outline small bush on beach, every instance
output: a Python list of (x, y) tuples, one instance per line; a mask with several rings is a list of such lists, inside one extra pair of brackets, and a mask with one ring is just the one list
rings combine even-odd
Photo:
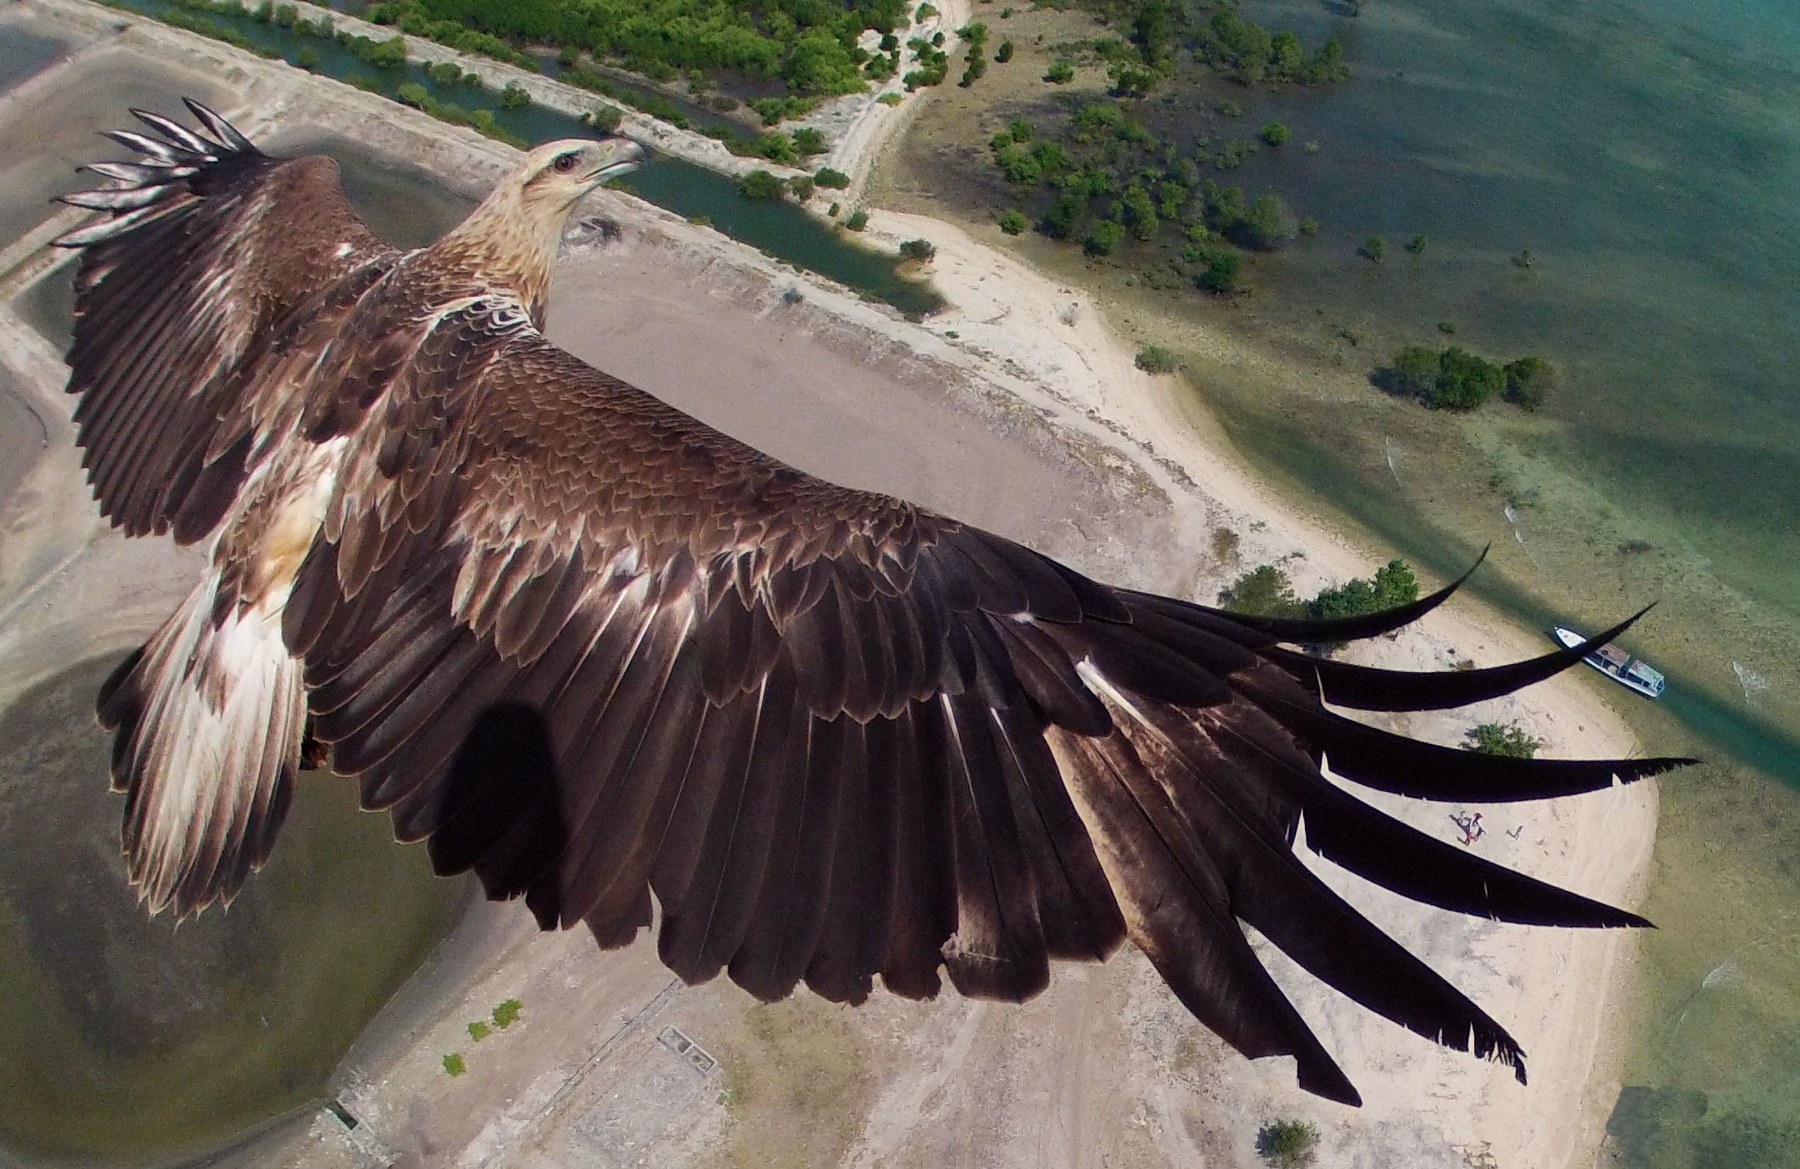
[(491, 1034), (491, 1029), (488, 1023), (484, 1021), (478, 1020), (468, 1023), (467, 1028), (468, 1034), (473, 1041), (479, 1042)]
[(899, 250), (900, 256), (906, 260), (924, 263), (929, 262), (935, 257), (935, 246), (928, 240), (921, 238), (902, 241)]
[(1137, 368), (1151, 374), (1164, 374), (1176, 372), (1179, 368), (1179, 361), (1172, 352), (1162, 347), (1153, 345), (1144, 347), (1136, 354), (1135, 363)]
[(1297, 618), (1306, 616), (1305, 606), (1294, 593), (1291, 582), (1284, 570), (1274, 565), (1262, 565), (1239, 576), (1220, 595), (1220, 601), (1228, 611), (1257, 616)]
[(450, 1053), (443, 1056), (442, 1065), (446, 1073), (452, 1077), (459, 1077), (467, 1072), (466, 1063), (461, 1053)]
[(819, 187), (833, 189), (846, 189), (850, 184), (850, 179), (847, 174), (829, 167), (821, 167), (813, 175), (814, 180)]
[(869, 215), (867, 211), (859, 209), (853, 212), (845, 221), (844, 225), (846, 229), (855, 232), (860, 232), (865, 229), (869, 221)]
[(1541, 740), (1530, 734), (1516, 722), (1489, 722), (1472, 727), (1465, 735), (1464, 748), (1477, 753), (1511, 758), (1532, 759), (1543, 744)]
[(1318, 1128), (1309, 1122), (1293, 1119), (1282, 1119), (1265, 1124), (1257, 1133), (1256, 1146), (1259, 1157), (1276, 1169), (1301, 1169), (1312, 1164), (1316, 1155), (1319, 1138)]
[(503, 1030), (516, 1022), (522, 1009), (522, 1003), (517, 998), (506, 1000), (494, 1008), (492, 1015), (494, 1025)]
[(1008, 210), (999, 218), (999, 228), (1006, 234), (1016, 236), (1021, 234), (1030, 226), (1029, 221), (1023, 214), (1016, 210)]
[(1379, 612), (1405, 605), (1417, 600), (1419, 593), (1416, 577), (1404, 560), (1395, 559), (1380, 569), (1369, 579), (1354, 579), (1344, 584), (1324, 589), (1305, 605), (1309, 617), (1324, 619), (1350, 617)]
[(1075, 72), (1073, 64), (1067, 61), (1056, 61), (1043, 77), (1044, 81), (1054, 84), (1065, 84), (1074, 80)]

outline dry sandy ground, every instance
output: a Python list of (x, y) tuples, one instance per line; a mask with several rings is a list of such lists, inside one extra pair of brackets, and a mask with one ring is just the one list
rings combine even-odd
[[(1283, 1114), (1313, 1118), (1326, 1136), (1321, 1163), (1351, 1166), (1587, 1166), (1617, 1084), (1605, 1020), (1617, 1007), (1625, 950), (1621, 936), (1518, 929), (1421, 910), (1360, 886), (1343, 892), (1511, 1027), (1532, 1055), (1533, 1085), (1410, 1036), (1344, 1003), (1273, 954), (1270, 962), (1369, 1100), (1355, 1113), (1298, 1094), (1282, 1061), (1244, 1062), (1197, 1028), (1135, 954), (1097, 968), (1063, 968), (1040, 1000), (1016, 1010), (946, 998), (923, 1006), (884, 998), (854, 1013), (810, 1001), (773, 1014), (728, 985), (672, 988), (649, 943), (600, 956), (582, 936), (534, 937), (519, 910), (481, 908), (381, 1016), (344, 1066), (341, 1098), (365, 1123), (352, 1134), (324, 1114), (230, 1157), (238, 1165), (583, 1165), (764, 1163), (774, 1147), (802, 1165), (1252, 1165), (1256, 1126)], [(1242, 565), (1282, 559), (1302, 588), (1366, 573), (1386, 556), (1306, 522), (1194, 425), (1177, 383), (1146, 378), (1084, 300), (936, 222), (877, 213), (873, 227), (893, 239), (925, 236), (939, 247), (934, 276), (954, 307), (921, 329), (655, 209), (623, 206), (624, 243), (572, 256), (561, 275), (551, 333), (567, 347), (820, 474), (908, 495), (1042, 547), (1103, 578), (1205, 598)], [(94, 533), (61, 419), (51, 419), (53, 448), (1, 509), (9, 550), (0, 567), (0, 651), (9, 685), (23, 661), (98, 635), (82, 620), (104, 614), (117, 640), (179, 564), (154, 547), (102, 541), (79, 573), (60, 560)], [(1599, 897), (1630, 902), (1647, 861), (1656, 813), (1648, 784), (1553, 805), (1489, 809), (1488, 855)], [(294, 103), (338, 130), (385, 136), (419, 160), (481, 174), (505, 155), (375, 100), (287, 76), (292, 93), (259, 79), (259, 111)], [(1475, 720), (1521, 718), (1559, 754), (1631, 753), (1629, 737), (1587, 684), (1568, 678), (1482, 711), (1416, 718), (1404, 730), (1450, 743)], [(1465, 655), (1487, 662), (1541, 651), (1538, 640), (1457, 602), (1416, 631), (1367, 649), (1379, 664), (1440, 668)], [(40, 411), (58, 407), (56, 356), (0, 311), (0, 352)], [(525, 1003), (521, 1022), (474, 1042), (466, 1027), (509, 997)], [(1453, 832), (1442, 806), (1395, 810), (1440, 837)], [(1241, 562), (1219, 563), (1209, 549), (1219, 527), (1240, 535)], [(462, 1052), (469, 1072), (447, 1076), (441, 1058)], [(710, 1069), (669, 1027), (721, 1062)]]

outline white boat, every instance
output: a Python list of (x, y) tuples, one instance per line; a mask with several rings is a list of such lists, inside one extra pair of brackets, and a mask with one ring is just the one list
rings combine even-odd
[[(1664, 674), (1614, 645), (1604, 645), (1583, 657), (1585, 662), (1628, 688), (1650, 699), (1660, 698), (1665, 688), (1666, 680)], [(1582, 634), (1559, 626), (1553, 628), (1553, 634), (1565, 647), (1575, 648), (1588, 639)]]

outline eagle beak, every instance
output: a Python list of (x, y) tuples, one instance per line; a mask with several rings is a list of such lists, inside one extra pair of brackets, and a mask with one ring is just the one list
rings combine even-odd
[(586, 176), (586, 183), (590, 189), (636, 169), (645, 160), (646, 152), (643, 147), (630, 139), (614, 137), (601, 140), (595, 148), (603, 161)]

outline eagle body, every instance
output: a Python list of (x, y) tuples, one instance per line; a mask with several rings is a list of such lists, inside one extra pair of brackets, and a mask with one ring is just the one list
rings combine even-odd
[(946, 976), (964, 994), (1018, 1001), (1045, 988), (1052, 960), (1103, 960), (1127, 939), (1144, 951), (1190, 1012), (1248, 1056), (1293, 1055), (1302, 1087), (1351, 1104), (1357, 1092), (1263, 968), (1243, 933), (1251, 925), (1314, 974), (1402, 1027), (1523, 1070), (1523, 1052), (1499, 1024), (1331, 892), (1293, 854), (1303, 820), (1307, 848), (1395, 892), (1454, 911), (1546, 925), (1631, 926), (1644, 921), (1410, 830), (1326, 779), (1320, 768), (1409, 797), (1464, 801), (1528, 800), (1591, 790), (1663, 771), (1681, 760), (1525, 761), (1479, 756), (1394, 736), (1328, 709), (1431, 710), (1502, 695), (1577, 662), (1591, 645), (1489, 670), (1409, 675), (1346, 665), (1292, 647), (1372, 636), (1414, 621), (1452, 591), (1374, 617), (1312, 622), (1249, 618), (1097, 582), (1010, 541), (899, 499), (822, 482), (726, 436), (554, 347), (540, 334), (559, 233), (578, 199), (639, 156), (621, 139), (540, 146), (458, 227), (432, 247), (404, 254), (375, 238), (348, 207), (329, 160), (269, 158), (209, 110), (190, 102), (198, 128), (134, 110), (151, 133), (115, 133), (137, 160), (91, 165), (109, 183), (65, 198), (104, 214), (59, 242), (82, 250), (70, 384), (85, 463), (104, 514), (128, 533), (213, 543), (195, 593), (103, 687), (130, 876), (151, 909), (190, 913), (233, 895), (274, 846), (307, 739), (446, 874), (474, 871), (491, 898), (522, 898), (544, 928), (583, 926), (610, 948), (655, 925), (661, 958), (689, 983), (723, 972), (763, 1000), (806, 986), (835, 1001), (860, 1002), (879, 984), (906, 996), (933, 996)]

